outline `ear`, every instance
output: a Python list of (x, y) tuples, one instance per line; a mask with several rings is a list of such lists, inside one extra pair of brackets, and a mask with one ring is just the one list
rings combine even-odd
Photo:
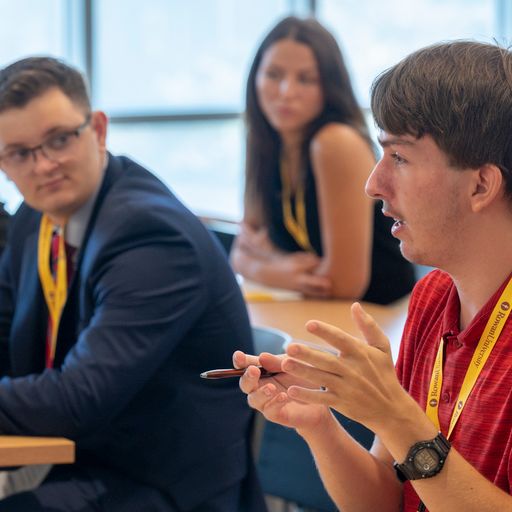
[(495, 164), (486, 164), (473, 171), (471, 202), (472, 210), (478, 212), (483, 210), (499, 198), (503, 196), (504, 180), (500, 169)]
[(106, 137), (107, 133), (108, 119), (105, 113), (101, 111), (94, 111), (91, 115), (91, 126), (96, 134), (98, 142), (100, 149), (104, 151), (106, 148)]

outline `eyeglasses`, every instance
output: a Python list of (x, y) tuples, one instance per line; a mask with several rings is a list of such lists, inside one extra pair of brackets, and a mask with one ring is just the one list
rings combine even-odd
[(0, 166), (4, 171), (21, 175), (30, 173), (34, 168), (36, 160), (36, 154), (38, 150), (49, 160), (53, 162), (60, 162), (74, 151), (79, 137), (84, 130), (89, 124), (91, 120), (91, 114), (88, 114), (84, 122), (75, 129), (56, 132), (51, 135), (39, 145), (31, 148), (23, 147), (18, 147), (0, 154)]

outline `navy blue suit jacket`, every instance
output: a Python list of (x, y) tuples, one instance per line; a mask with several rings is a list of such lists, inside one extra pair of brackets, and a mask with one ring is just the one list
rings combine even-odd
[(0, 256), (6, 243), (7, 234), (9, 218), (10, 217), (8, 213), (4, 208), (4, 206), (0, 201)]
[(129, 159), (112, 155), (87, 229), (59, 329), (54, 370), (43, 368), (47, 311), (37, 273), (37, 242), (40, 214), (24, 204), (13, 217), (8, 244), (0, 263), (0, 374), (0, 431), (9, 434), (71, 437), (77, 444), (77, 464), (106, 467), (167, 492), (180, 509), (190, 509), (226, 488), (248, 478), (252, 468), (248, 439), (252, 415), (235, 379), (212, 382), (199, 379), (199, 373), (207, 369), (230, 366), (233, 350), (252, 351), (250, 326), (241, 293), (220, 246), (198, 221), (156, 177)]

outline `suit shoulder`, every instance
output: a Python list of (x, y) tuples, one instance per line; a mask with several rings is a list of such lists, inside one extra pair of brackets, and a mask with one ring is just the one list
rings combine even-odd
[(211, 238), (199, 219), (189, 210), (180, 201), (166, 185), (148, 170), (127, 157), (115, 157), (114, 179), (105, 194), (99, 200), (92, 236), (100, 232), (105, 242), (118, 243), (122, 240), (135, 244), (165, 241), (175, 243), (183, 243), (202, 251), (211, 244)]

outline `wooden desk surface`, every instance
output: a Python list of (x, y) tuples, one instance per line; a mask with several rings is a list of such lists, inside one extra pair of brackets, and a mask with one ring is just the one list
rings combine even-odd
[(46, 464), (73, 463), (75, 459), (75, 442), (64, 438), (48, 437), (10, 436), (0, 436), (0, 466), (4, 467), (13, 466), (20, 466), (34, 464)]
[[(286, 332), (294, 338), (320, 343), (320, 339), (307, 332), (304, 326), (307, 321), (313, 319), (324, 321), (334, 325), (356, 336), (361, 336), (351, 318), (350, 307), (353, 301), (332, 301), (302, 300), (300, 301), (248, 302), (247, 306), (252, 325), (273, 327)], [(403, 328), (407, 312), (408, 297), (390, 305), (384, 306), (367, 303), (362, 303), (365, 310), (372, 315), (390, 339), (394, 361), (397, 357)]]

